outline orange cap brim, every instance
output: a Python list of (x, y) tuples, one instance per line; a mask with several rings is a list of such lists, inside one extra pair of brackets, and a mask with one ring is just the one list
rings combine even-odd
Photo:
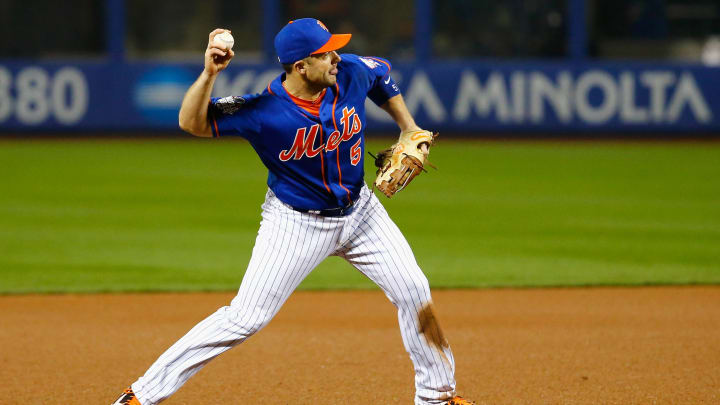
[(315, 54), (333, 51), (341, 48), (345, 46), (350, 41), (352, 34), (333, 34), (329, 40), (321, 47), (313, 52), (311, 54)]

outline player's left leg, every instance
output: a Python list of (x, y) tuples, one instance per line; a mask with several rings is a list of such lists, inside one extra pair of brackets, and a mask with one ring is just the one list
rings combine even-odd
[(221, 308), (199, 323), (162, 354), (132, 386), (133, 391), (143, 405), (155, 405), (170, 397), (191, 377), (215, 357), (244, 341), (269, 323), (294, 290), (313, 268), (335, 250), (342, 227), (342, 221), (337, 218), (319, 218), (295, 211), (282, 203), (269, 191), (263, 209), (263, 217), (250, 260), (237, 295), (229, 305)]
[(403, 342), (414, 365), (416, 376), (416, 404), (444, 404), (455, 395), (455, 381), (454, 377), (455, 365), (452, 352), (438, 324), (433, 308), (429, 286), (427, 279), (417, 264), (409, 244), (376, 197), (365, 188), (356, 210), (348, 220), (348, 232), (342, 249), (335, 254), (344, 258), (378, 285), (398, 310), (398, 318)]

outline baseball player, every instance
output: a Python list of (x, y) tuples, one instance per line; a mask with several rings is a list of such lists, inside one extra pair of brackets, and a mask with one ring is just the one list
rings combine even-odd
[(251, 258), (237, 295), (229, 305), (221, 308), (199, 323), (158, 358), (145, 373), (124, 392), (114, 404), (155, 405), (172, 395), (193, 375), (212, 359), (242, 342), (268, 324), (301, 281), (329, 255), (342, 257), (377, 284), (397, 308), (402, 340), (415, 369), (415, 404), (472, 404), (456, 395), (454, 358), (434, 315), (428, 281), (417, 264), (409, 245), (380, 202), (365, 184), (363, 167), (366, 96), (387, 111), (403, 132), (420, 130), (407, 109), (397, 86), (390, 75), (391, 65), (385, 59), (337, 53), (351, 39), (351, 34), (332, 35), (320, 21), (309, 17), (289, 22), (275, 37), (276, 52), (285, 72), (272, 81), (261, 94), (210, 99), (210, 95), (218, 73), (227, 67), (235, 53), (212, 39), (226, 30), (216, 29), (210, 33), (203, 72), (185, 95), (179, 117), (180, 128), (194, 135), (204, 137), (241, 136), (248, 140), (268, 170), (268, 189), (262, 209), (262, 219)]

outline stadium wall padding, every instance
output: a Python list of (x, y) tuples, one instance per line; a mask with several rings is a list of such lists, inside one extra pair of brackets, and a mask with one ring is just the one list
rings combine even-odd
[[(408, 106), (421, 126), (439, 131), (468, 132), (592, 132), (641, 131), (694, 133), (720, 131), (720, 68), (691, 64), (654, 63), (517, 61), (513, 62), (471, 61), (449, 61), (421, 64), (396, 64), (391, 73), (400, 86)], [(165, 63), (47, 62), (14, 61), (0, 63), (0, 132), (177, 130), (177, 111), (184, 93), (202, 70), (202, 65)], [(237, 95), (262, 91), (281, 70), (279, 65), (251, 65), (233, 64), (219, 76), (214, 91), (214, 96)], [(367, 116), (372, 130), (396, 130), (385, 113), (367, 101)]]

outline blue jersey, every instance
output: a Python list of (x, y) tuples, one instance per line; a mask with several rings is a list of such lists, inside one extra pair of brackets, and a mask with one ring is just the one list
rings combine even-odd
[(318, 210), (345, 207), (356, 200), (364, 183), (364, 161), (365, 101), (368, 96), (376, 105), (381, 105), (400, 91), (390, 76), (391, 65), (385, 59), (343, 54), (339, 63), (336, 85), (328, 88), (319, 110), (319, 117), (315, 117), (294, 103), (282, 85), (285, 73), (274, 79), (263, 93), (238, 97), (212, 98), (208, 114), (214, 136), (242, 136), (248, 140), (268, 170), (268, 186), (281, 201), (299, 209)]

